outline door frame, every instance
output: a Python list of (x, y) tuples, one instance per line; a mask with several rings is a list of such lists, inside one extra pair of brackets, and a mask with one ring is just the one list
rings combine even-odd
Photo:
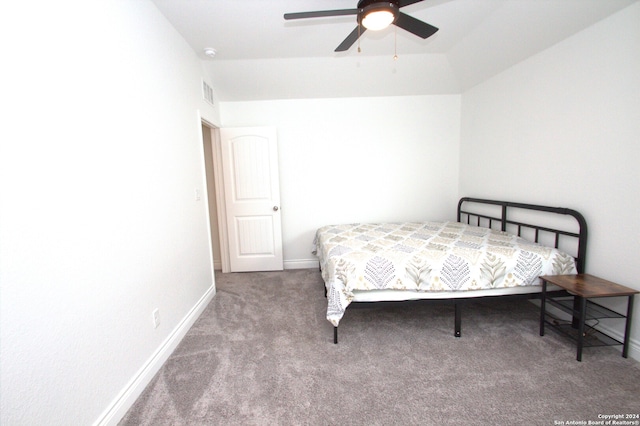
[(231, 272), (229, 250), (229, 240), (227, 226), (226, 203), (224, 193), (224, 182), (222, 164), (222, 149), (219, 128), (211, 128), (213, 147), (214, 161), (214, 169), (215, 191), (217, 210), (218, 231), (220, 237), (221, 259), (222, 272), (226, 273)]
[[(208, 206), (208, 198), (212, 189), (215, 195), (216, 205), (216, 218), (218, 229), (221, 263), (221, 268), (223, 273), (227, 273), (231, 271), (229, 256), (229, 243), (227, 227), (226, 204), (224, 194), (224, 185), (222, 165), (222, 151), (219, 131), (219, 127), (209, 121), (200, 115), (200, 128), (205, 127), (210, 131), (212, 148), (213, 162), (214, 188), (208, 188), (206, 180), (206, 167), (205, 170), (205, 180), (207, 207), (208, 217), (215, 213), (211, 212)], [(211, 260), (213, 269), (213, 241), (211, 241)], [(200, 137), (204, 142), (204, 134)], [(211, 238), (211, 229), (209, 229), (210, 240)]]

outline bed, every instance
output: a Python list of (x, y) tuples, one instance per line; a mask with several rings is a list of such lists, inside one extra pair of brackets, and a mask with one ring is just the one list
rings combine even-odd
[(413, 301), (438, 301), (454, 304), (454, 336), (461, 337), (461, 310), (464, 303), (480, 297), (537, 297), (541, 291), (539, 276), (580, 273), (584, 272), (587, 237), (587, 223), (580, 213), (571, 209), (464, 197), (458, 202), (457, 221), (384, 223), (355, 223), (324, 226), (317, 230), (314, 242), (327, 297), (327, 319), (334, 327), (334, 343), (338, 343), (338, 326), (349, 306), (356, 303), (406, 302)]

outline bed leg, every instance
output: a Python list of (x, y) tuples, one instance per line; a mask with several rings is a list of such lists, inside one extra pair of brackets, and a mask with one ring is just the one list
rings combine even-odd
[(337, 344), (338, 342), (338, 327), (334, 326), (334, 344)]
[(457, 337), (461, 337), (461, 308), (459, 303), (454, 303), (455, 309), (455, 325), (454, 336)]

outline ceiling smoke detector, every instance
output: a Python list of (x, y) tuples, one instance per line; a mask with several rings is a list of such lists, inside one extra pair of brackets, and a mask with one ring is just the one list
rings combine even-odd
[(208, 47), (204, 49), (204, 54), (209, 58), (213, 58), (215, 57), (217, 52), (216, 51), (214, 48)]

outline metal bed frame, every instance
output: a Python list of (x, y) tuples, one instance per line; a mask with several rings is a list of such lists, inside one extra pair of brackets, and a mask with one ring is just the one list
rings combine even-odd
[[(576, 238), (578, 239), (578, 248), (576, 256), (576, 267), (579, 273), (584, 273), (586, 257), (587, 237), (587, 224), (585, 219), (581, 213), (571, 209), (519, 203), (500, 201), (464, 197), (459, 200), (457, 212), (457, 221), (462, 223), (462, 217), (466, 216), (466, 223), (471, 225), (471, 219), (475, 217), (477, 226), (480, 226), (481, 219), (489, 220), (489, 224), (488, 228), (492, 228), (494, 222), (499, 222), (501, 231), (507, 231), (507, 225), (513, 225), (517, 227), (517, 235), (521, 237), (523, 228), (535, 230), (535, 235), (534, 242), (539, 243), (540, 231), (547, 232), (555, 235), (555, 243), (554, 248), (558, 249), (561, 236)], [(552, 228), (533, 224), (529, 224), (513, 220), (510, 220), (508, 213), (515, 209), (547, 212), (562, 215), (568, 215), (573, 217), (576, 221), (579, 228), (579, 232), (572, 232), (565, 229)], [(495, 217), (462, 209), (463, 203), (472, 203), (501, 206), (501, 217)]]
[[(558, 249), (561, 239), (570, 238), (577, 239), (577, 248), (575, 256), (577, 273), (584, 273), (585, 269), (587, 242), (587, 224), (583, 215), (572, 209), (520, 203), (464, 197), (459, 200), (457, 211), (457, 221), (464, 223), (495, 229), (499, 226), (499, 230), (514, 233), (522, 237), (523, 230), (530, 230), (534, 236), (533, 240), (538, 244), (541, 234), (552, 234), (555, 242), (553, 247)], [(372, 302), (351, 302), (353, 307), (373, 304), (377, 306), (388, 304), (409, 303), (453, 303), (455, 312), (454, 331), (454, 337), (461, 337), (461, 330), (462, 304), (480, 299), (499, 298), (540, 298), (540, 293), (530, 293), (511, 295), (464, 297), (448, 299), (426, 299), (397, 302), (388, 301)], [(517, 210), (550, 213), (554, 215), (569, 216), (574, 219), (570, 225), (564, 226), (548, 226), (544, 224), (538, 225), (512, 219), (510, 214)], [(481, 205), (500, 206), (500, 214), (481, 212)], [(334, 326), (334, 344), (338, 343), (338, 327)], [(515, 228), (518, 232), (511, 232), (510, 228)], [(576, 222), (578, 230), (571, 230), (576, 228)]]

